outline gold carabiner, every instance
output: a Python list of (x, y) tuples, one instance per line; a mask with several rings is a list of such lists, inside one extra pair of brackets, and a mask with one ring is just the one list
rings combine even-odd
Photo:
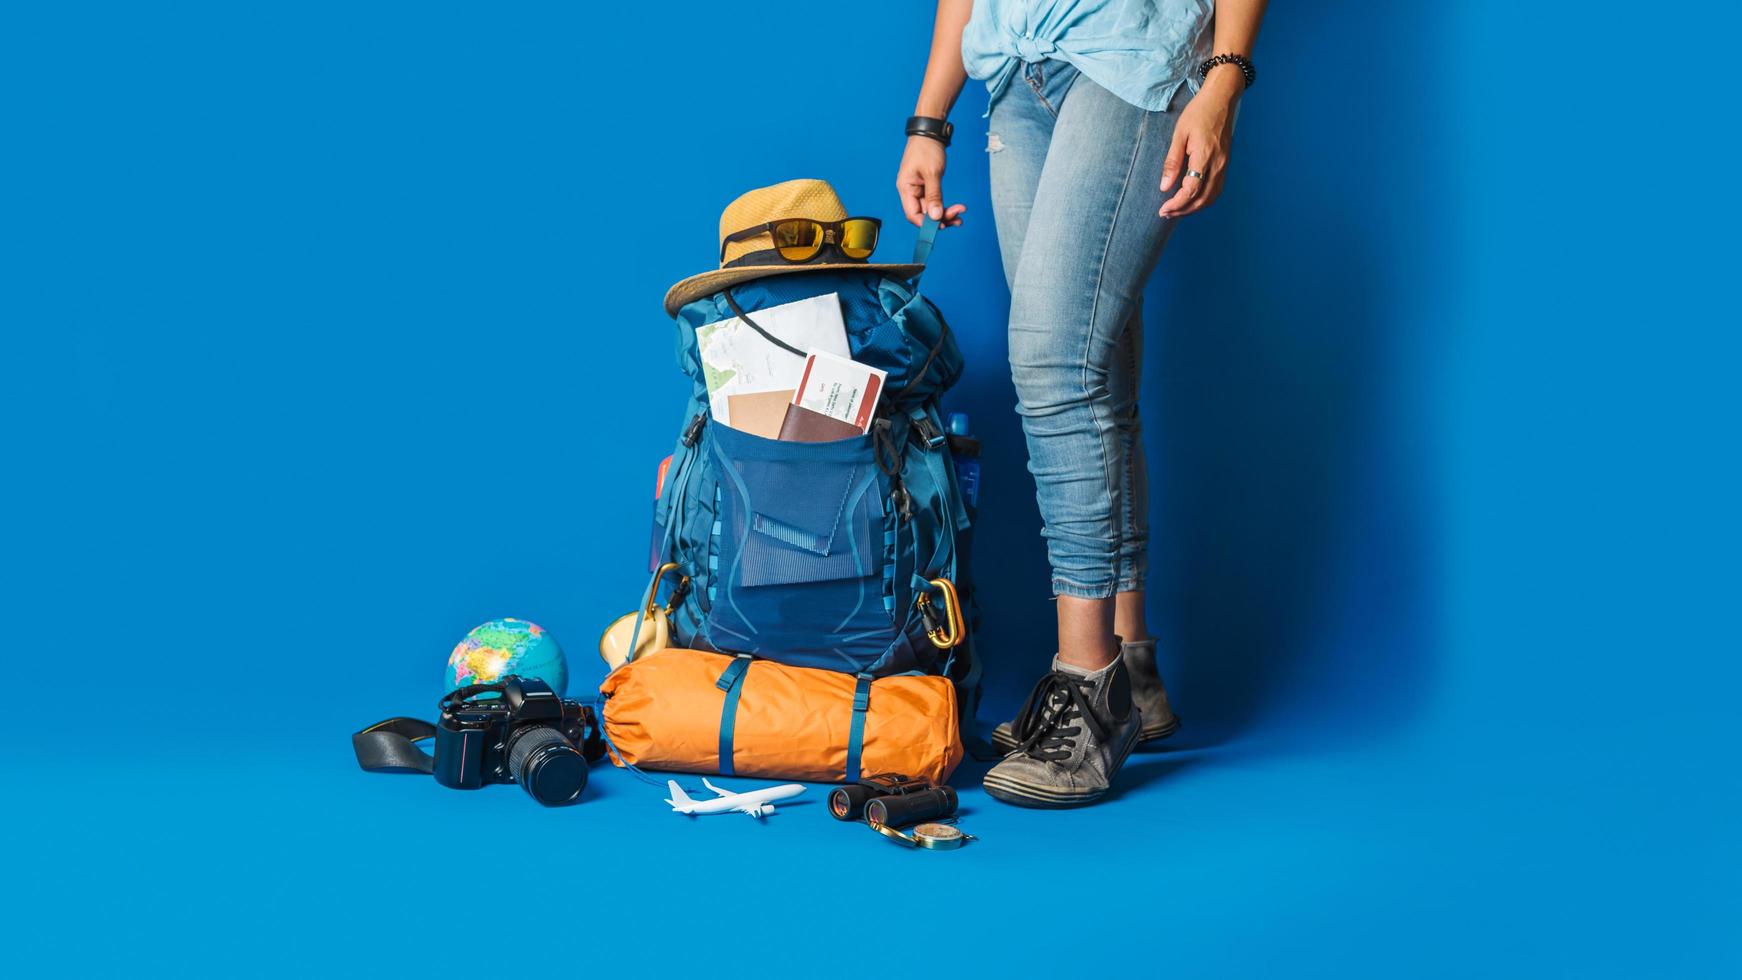
[[(959, 596), (953, 583), (949, 579), (940, 578), (929, 581), (938, 588), (942, 597), (941, 624), (928, 628), (927, 636), (937, 649), (947, 650), (959, 645), (965, 638), (965, 629), (961, 613)], [(916, 606), (929, 625), (934, 620), (933, 600), (930, 594), (921, 592), (916, 600)]]
[[(660, 566), (654, 576), (654, 586), (649, 595), (648, 615), (655, 614), (658, 603), (657, 598), (659, 585), (668, 572), (678, 570), (681, 566), (677, 563), (669, 562)], [(690, 583), (689, 577), (679, 572), (680, 581), (670, 592), (664, 611), (668, 614), (675, 610), (687, 593)]]

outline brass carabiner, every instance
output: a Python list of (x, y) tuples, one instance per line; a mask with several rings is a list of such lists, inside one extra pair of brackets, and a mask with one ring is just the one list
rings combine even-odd
[[(941, 601), (934, 601), (929, 593), (921, 592), (916, 599), (916, 606), (928, 624), (927, 635), (934, 646), (941, 650), (948, 650), (960, 644), (965, 638), (965, 629), (962, 617), (959, 596), (953, 583), (949, 579), (940, 578), (929, 581), (940, 590)], [(933, 609), (934, 605), (941, 606), (941, 610)]]
[[(654, 587), (649, 596), (648, 615), (654, 614), (657, 610), (658, 602), (657, 598), (659, 586), (668, 572), (678, 570), (681, 566), (677, 563), (669, 562), (660, 566), (654, 576)], [(680, 604), (687, 593), (690, 583), (689, 577), (679, 572), (679, 583), (670, 591), (664, 611), (669, 614)]]

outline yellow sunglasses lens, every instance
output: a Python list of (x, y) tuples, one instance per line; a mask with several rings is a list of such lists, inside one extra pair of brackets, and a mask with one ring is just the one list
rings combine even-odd
[(865, 259), (874, 252), (878, 239), (879, 226), (876, 222), (865, 219), (850, 219), (843, 224), (841, 248), (844, 254), (853, 259)]
[(772, 237), (776, 248), (784, 259), (791, 261), (803, 261), (815, 256), (820, 249), (823, 241), (823, 228), (818, 222), (793, 220), (776, 223), (772, 231)]

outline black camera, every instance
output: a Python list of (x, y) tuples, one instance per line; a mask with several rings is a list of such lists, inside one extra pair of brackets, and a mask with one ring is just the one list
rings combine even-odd
[(840, 820), (855, 820), (862, 817), (870, 824), (900, 827), (955, 815), (958, 798), (953, 788), (898, 774), (882, 774), (866, 777), (857, 784), (836, 788), (829, 795), (828, 804), (831, 815)]
[(511, 675), (497, 683), (462, 687), (451, 692), (440, 701), (440, 719), (434, 736), (434, 778), (443, 785), (459, 789), (476, 789), (490, 783), (518, 782), (532, 798), (549, 807), (577, 803), (588, 779), (589, 761), (602, 757), (604, 748), (591, 707), (560, 698), (544, 681)]

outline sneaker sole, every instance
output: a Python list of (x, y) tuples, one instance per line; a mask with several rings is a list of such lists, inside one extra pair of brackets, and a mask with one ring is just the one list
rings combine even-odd
[[(1165, 739), (1176, 733), (1180, 726), (1177, 715), (1169, 724), (1152, 728), (1143, 728), (1139, 734), (1139, 744)], [(994, 729), (991, 739), (992, 747), (1001, 754), (1006, 754), (1017, 749), (1020, 743), (1012, 736), (1008, 736), (1003, 732)]]
[[(983, 778), (982, 788), (992, 797), (1008, 804), (1033, 808), (1064, 809), (1091, 804), (1100, 799), (1108, 790), (1099, 790), (1086, 793), (1061, 792), (1052, 787), (999, 776), (995, 771)], [(1141, 732), (1129, 739), (1114, 768), (1113, 778), (1117, 777), (1130, 753), (1141, 741)]]
[(1144, 742), (1156, 741), (1167, 738), (1174, 734), (1180, 726), (1180, 722), (1177, 716), (1167, 724), (1153, 728), (1146, 728), (1141, 731), (1139, 741)]

